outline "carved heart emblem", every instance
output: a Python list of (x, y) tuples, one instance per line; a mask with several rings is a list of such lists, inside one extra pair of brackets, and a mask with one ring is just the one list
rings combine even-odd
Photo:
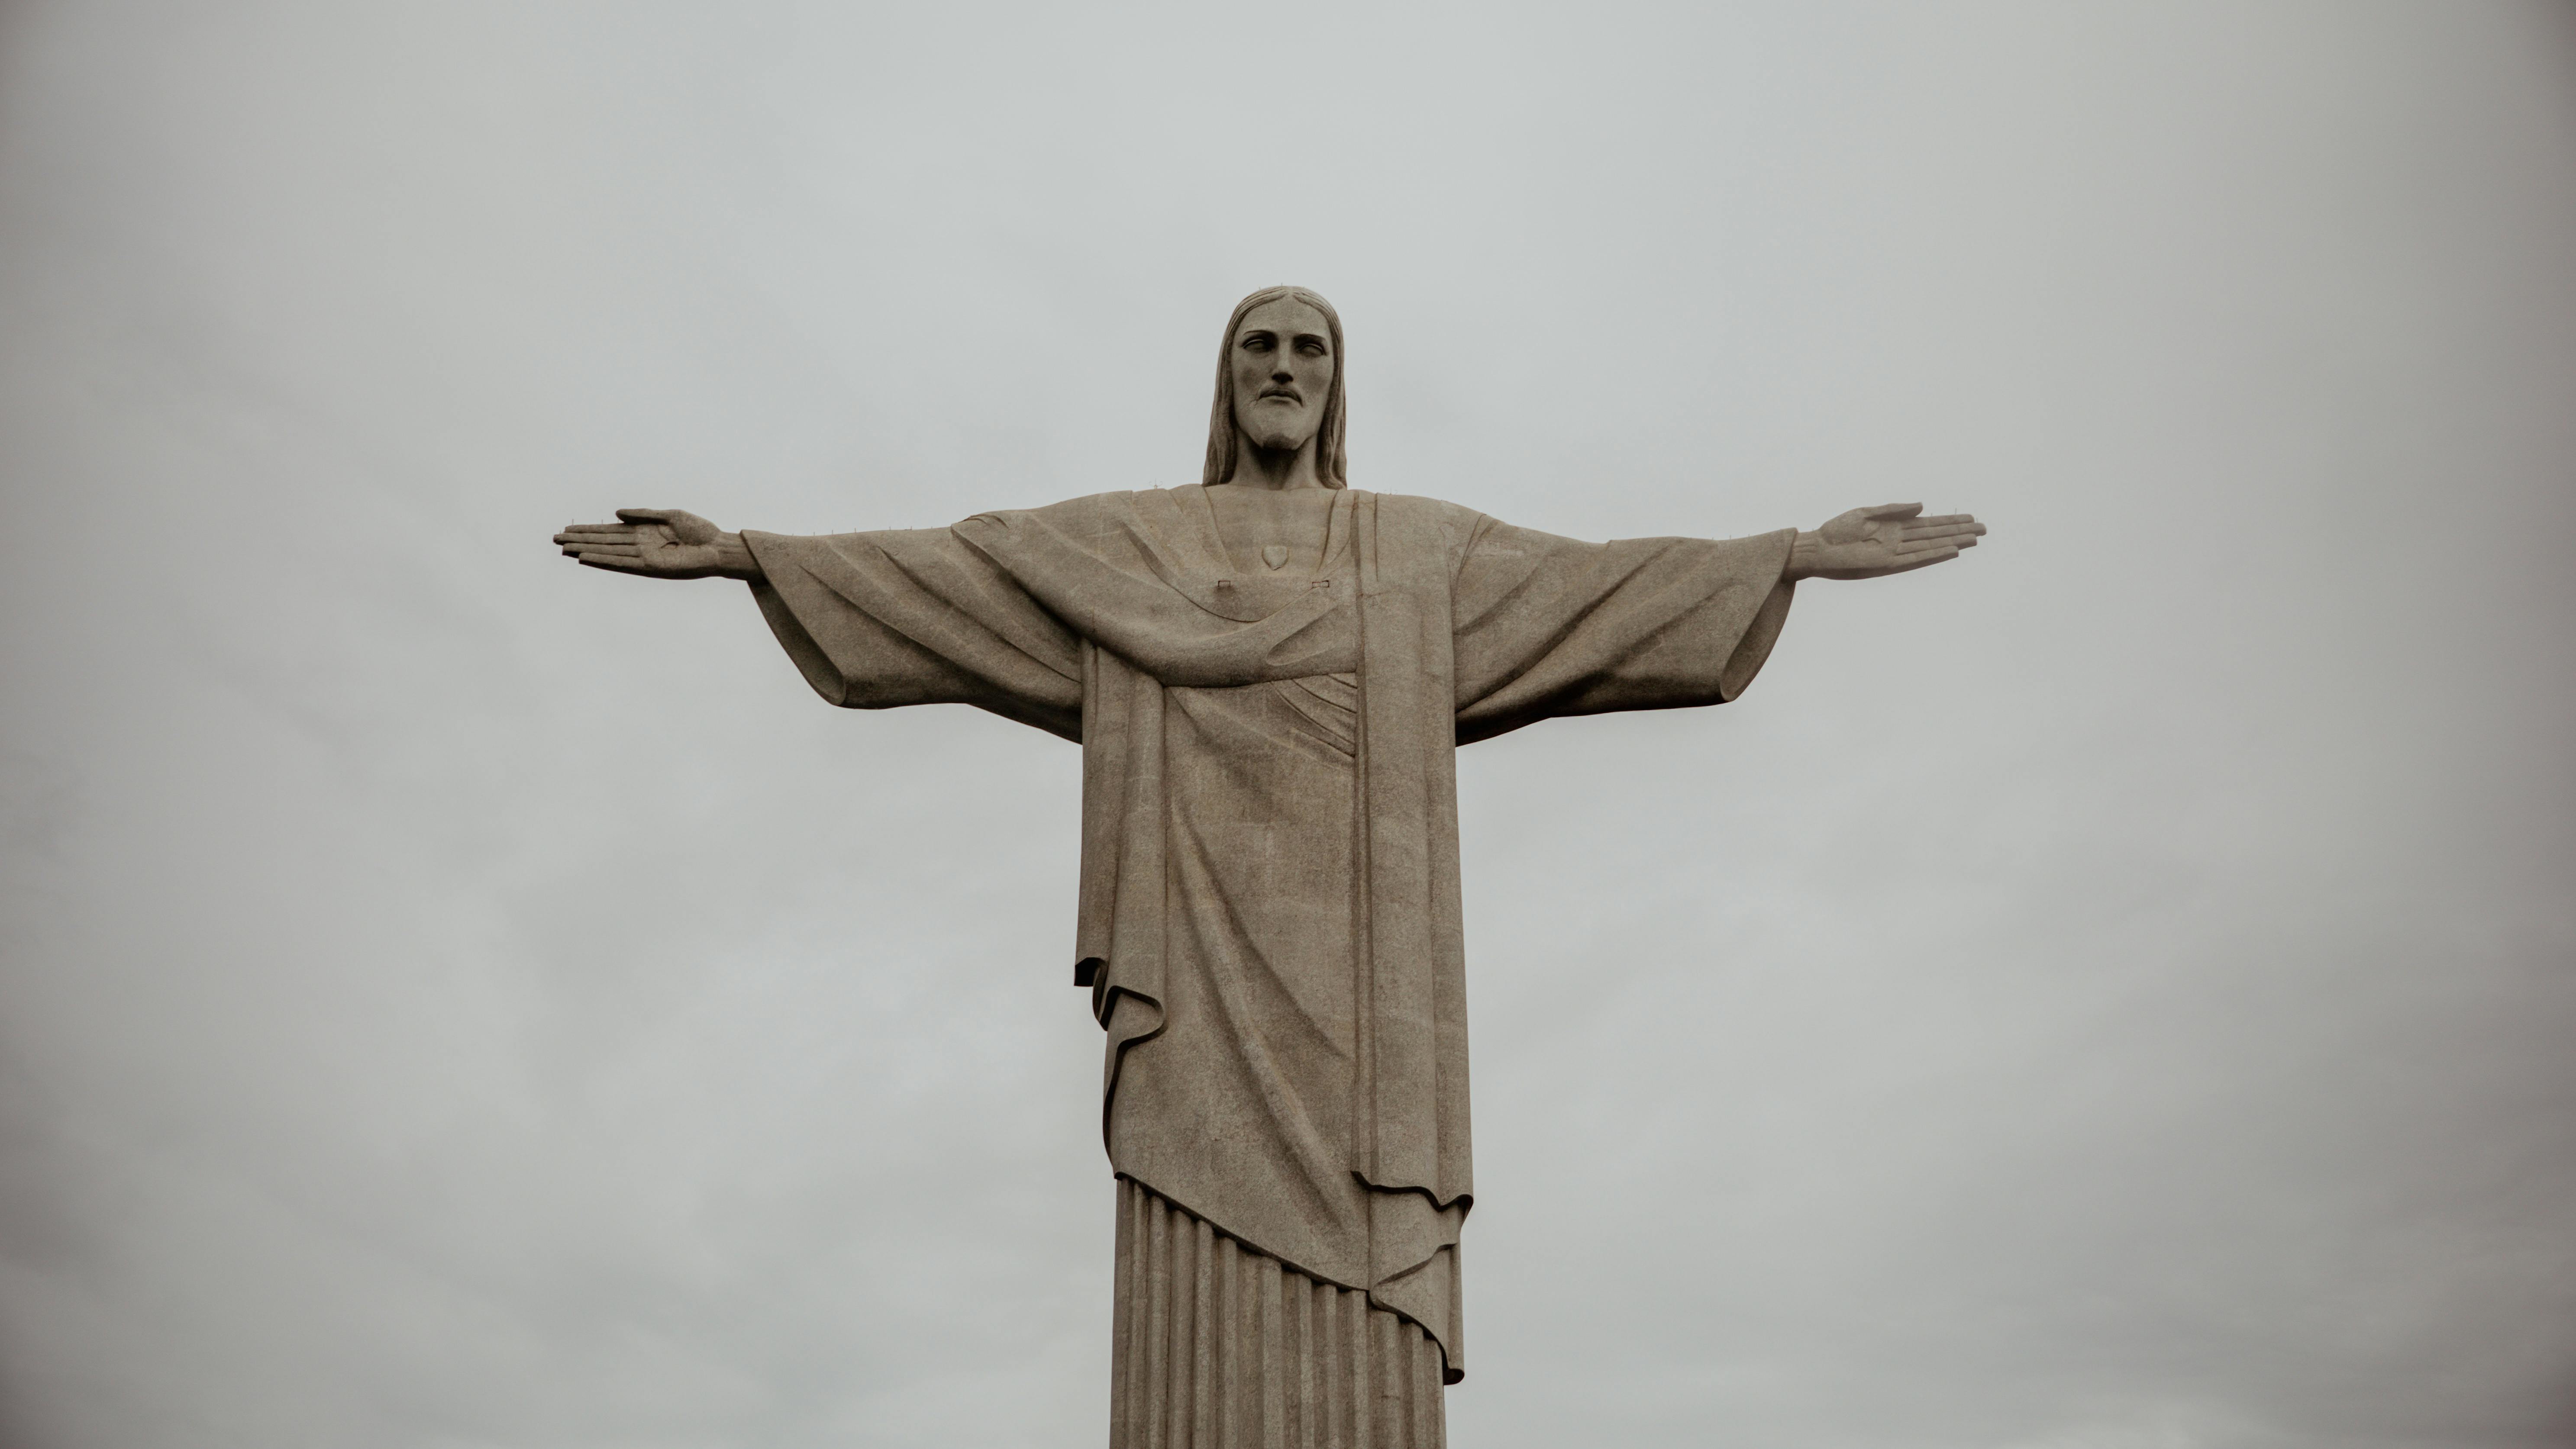
[(1289, 549), (1283, 545), (1265, 545), (1260, 553), (1267, 567), (1275, 570), (1283, 566), (1288, 559)]

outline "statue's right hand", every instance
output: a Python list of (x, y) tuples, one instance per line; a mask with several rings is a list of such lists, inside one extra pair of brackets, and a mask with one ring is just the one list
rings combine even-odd
[(573, 524), (553, 537), (563, 554), (586, 566), (657, 578), (686, 579), (709, 577), (760, 578), (759, 570), (738, 534), (725, 532), (708, 520), (683, 510), (622, 508), (616, 511), (621, 523), (592, 525)]

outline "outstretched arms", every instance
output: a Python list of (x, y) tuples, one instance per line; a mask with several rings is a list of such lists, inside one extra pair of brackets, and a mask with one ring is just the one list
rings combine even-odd
[[(1806, 578), (1863, 579), (1903, 572), (1954, 559), (1988, 530), (1968, 514), (1922, 517), (1920, 503), (1852, 509), (1796, 537), (1783, 577), (1792, 582)], [(677, 579), (716, 577), (759, 580), (762, 570), (737, 533), (723, 531), (710, 521), (683, 510), (620, 508), (618, 524), (573, 524), (553, 537), (565, 555), (586, 566), (649, 577)]]
[(946, 528), (880, 531), (806, 537), (726, 532), (707, 519), (679, 510), (627, 508), (617, 524), (571, 525), (554, 537), (563, 554), (586, 566), (651, 578), (742, 578), (786, 652), (818, 694), (834, 705), (871, 709), (930, 703), (967, 703), (1076, 741), (1081, 738), (1082, 642), (1033, 600), (1016, 579)]
[(1736, 698), (1762, 666), (1785, 620), (1798, 579), (1858, 579), (1908, 571), (1954, 558), (1987, 532), (1968, 514), (1922, 517), (1919, 504), (1852, 509), (1812, 532), (1785, 530), (1734, 540), (1659, 538), (1589, 544), (1517, 528), (1475, 514), (1452, 587), (1459, 742), (1489, 738), (1549, 717), (1714, 704)]
[(1849, 510), (1824, 524), (1818, 531), (1798, 533), (1783, 577), (1792, 582), (1805, 578), (1862, 579), (1898, 573), (1954, 559), (1988, 531), (1969, 514), (1921, 517), (1921, 503)]
[(757, 581), (763, 574), (739, 534), (723, 531), (710, 521), (683, 510), (618, 508), (620, 523), (596, 525), (573, 524), (553, 537), (565, 555), (584, 565), (648, 577), (677, 579), (724, 577)]

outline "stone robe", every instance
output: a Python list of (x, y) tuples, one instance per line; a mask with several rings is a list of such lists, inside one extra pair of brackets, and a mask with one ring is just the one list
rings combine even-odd
[(1766, 658), (1791, 600), (1783, 574), (1794, 530), (1729, 541), (1666, 538), (1590, 544), (1530, 531), (1436, 500), (1344, 490), (1333, 499), (1323, 564), (1313, 572), (1241, 570), (1231, 561), (1202, 487), (1084, 497), (1045, 508), (982, 514), (949, 528), (808, 537), (744, 534), (766, 577), (754, 592), (779, 641), (825, 700), (853, 708), (967, 702), (1080, 743), (1085, 755), (1076, 977), (1108, 1037), (1103, 1123), (1112, 1169), (1255, 1250), (1415, 1321), (1439, 1345), (1451, 1383), (1464, 1371), (1457, 1241), (1472, 1195), (1453, 748), (1553, 716), (1712, 704), (1735, 698)]

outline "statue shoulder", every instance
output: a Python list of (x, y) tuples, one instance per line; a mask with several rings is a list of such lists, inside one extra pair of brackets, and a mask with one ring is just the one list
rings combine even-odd
[(1493, 527), (1496, 521), (1473, 508), (1426, 496), (1384, 493), (1364, 495), (1374, 501), (1382, 529), (1391, 529), (1397, 534), (1437, 540), (1452, 557), (1461, 557), (1485, 531)]
[(1140, 493), (1121, 491), (1086, 495), (1034, 507), (993, 509), (969, 517), (963, 524), (986, 523), (1008, 528), (1029, 522), (1062, 532), (1083, 534), (1134, 516)]
[(1467, 506), (1426, 496), (1378, 492), (1365, 495), (1377, 499), (1380, 507), (1394, 507), (1444, 519), (1462, 521), (1482, 519), (1485, 515)]

